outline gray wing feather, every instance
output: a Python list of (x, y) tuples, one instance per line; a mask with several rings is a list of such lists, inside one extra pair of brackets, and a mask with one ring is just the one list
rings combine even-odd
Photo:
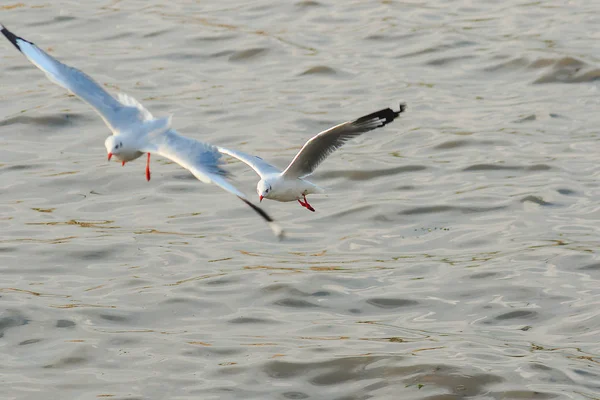
[(82, 71), (64, 64), (54, 58), (42, 50), (33, 43), (15, 35), (0, 24), (0, 32), (37, 67), (44, 72), (52, 82), (68, 90), (94, 108), (114, 133), (129, 123), (146, 120), (148, 115), (144, 113), (145, 110), (134, 105), (124, 104), (113, 97), (90, 77)]
[(286, 178), (296, 178), (309, 175), (332, 153), (341, 147), (349, 140), (374, 129), (385, 126), (395, 120), (396, 117), (406, 109), (406, 104), (400, 104), (399, 111), (394, 111), (390, 108), (384, 109), (351, 121), (340, 124), (320, 133), (307, 141), (283, 173)]
[(266, 175), (277, 174), (281, 173), (281, 170), (273, 166), (262, 159), (262, 158), (238, 151), (236, 151), (220, 147), (218, 147), (218, 151), (223, 154), (225, 154), (235, 158), (243, 162), (249, 166), (263, 179)]
[(205, 183), (213, 183), (229, 193), (233, 194), (250, 207), (266, 221), (271, 229), (277, 237), (283, 238), (283, 231), (270, 216), (259, 207), (251, 203), (246, 196), (228, 181), (229, 173), (220, 167), (223, 163), (221, 154), (218, 150), (216, 146), (185, 137), (171, 129), (166, 132), (154, 138), (147, 149), (141, 149), (141, 151), (155, 153), (171, 160), (175, 162), (192, 173), (196, 178)]

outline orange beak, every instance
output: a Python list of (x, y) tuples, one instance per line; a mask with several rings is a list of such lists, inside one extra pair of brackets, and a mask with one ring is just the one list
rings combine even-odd
[(261, 195), (259, 195), (259, 202), (262, 202), (263, 198), (263, 196)]
[(112, 152), (109, 152), (108, 155), (108, 161), (110, 161), (113, 155)]

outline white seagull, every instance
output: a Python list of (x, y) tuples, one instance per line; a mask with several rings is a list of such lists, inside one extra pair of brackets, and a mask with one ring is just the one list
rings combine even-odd
[(113, 157), (124, 164), (147, 153), (146, 178), (150, 180), (149, 162), (151, 153), (155, 153), (171, 160), (191, 172), (196, 178), (205, 183), (213, 183), (239, 198), (267, 221), (276, 236), (283, 237), (283, 232), (268, 214), (248, 200), (246, 196), (227, 180), (228, 173), (219, 166), (223, 163), (221, 154), (215, 146), (182, 136), (170, 127), (172, 117), (156, 118), (135, 99), (125, 94), (119, 94), (116, 100), (90, 77), (78, 69), (63, 64), (30, 42), (17, 36), (0, 24), (0, 32), (31, 62), (46, 74), (51, 81), (68, 90), (91, 106), (102, 118), (113, 134), (104, 141), (109, 161)]
[(217, 148), (220, 152), (236, 158), (250, 166), (261, 177), (256, 189), (260, 200), (269, 199), (282, 202), (297, 201), (304, 207), (311, 211), (316, 211), (307, 201), (306, 195), (314, 193), (323, 193), (325, 190), (303, 178), (312, 174), (317, 167), (322, 162), (332, 153), (349, 140), (371, 130), (382, 127), (391, 122), (406, 109), (406, 105), (401, 103), (398, 111), (387, 108), (362, 117), (352, 121), (345, 122), (322, 132), (307, 141), (284, 171), (277, 168), (266, 162), (262, 158), (244, 153), (223, 148)]

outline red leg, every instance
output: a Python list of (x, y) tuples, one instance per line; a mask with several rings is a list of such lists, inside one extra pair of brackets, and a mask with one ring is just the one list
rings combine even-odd
[(150, 153), (147, 153), (147, 157), (146, 172), (146, 177), (147, 181), (150, 181), (150, 177), (151, 177), (150, 173), (150, 169), (149, 165), (150, 161)]
[(122, 166), (124, 166), (126, 162), (124, 161), (122, 161)]
[(305, 196), (306, 195), (303, 195), (304, 201), (303, 206), (309, 210), (313, 212), (315, 212), (315, 210), (308, 202)]

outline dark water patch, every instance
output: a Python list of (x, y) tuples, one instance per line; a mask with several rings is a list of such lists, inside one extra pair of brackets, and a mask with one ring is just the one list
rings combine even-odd
[(282, 393), (282, 396), (287, 399), (295, 400), (299, 400), (308, 398), (310, 397), (309, 395), (302, 392), (294, 391), (289, 391), (291, 392), (286, 392)]
[(58, 328), (68, 328), (76, 326), (74, 325), (76, 324), (72, 321), (62, 319), (57, 321), (55, 326)]
[(308, 294), (297, 289), (290, 285), (286, 284), (281, 284), (272, 284), (265, 287), (261, 288), (261, 292), (265, 294), (280, 293), (284, 293), (289, 295), (298, 296), (308, 296)]
[(310, 68), (299, 74), (299, 76), (312, 75), (334, 76), (338, 74), (338, 72), (334, 69), (330, 67), (326, 66), (316, 66)]
[(458, 61), (462, 61), (471, 59), (475, 58), (475, 56), (467, 55), (463, 55), (465, 56), (460, 56), (446, 57), (432, 60), (425, 63), (425, 65), (434, 66), (445, 66)]
[(478, 43), (471, 41), (462, 40), (452, 43), (446, 44), (428, 47), (428, 48), (403, 54), (396, 57), (397, 58), (408, 58), (415, 57), (423, 55), (427, 55), (454, 49), (472, 46)]
[(9, 314), (0, 317), (0, 338), (2, 338), (7, 330), (11, 328), (26, 325), (30, 322), (26, 319), (24, 315), (17, 311), (10, 311), (2, 314)]
[(202, 337), (197, 340), (188, 341), (187, 344), (194, 347), (190, 349), (183, 352), (183, 355), (195, 357), (200, 357), (204, 358), (209, 357), (229, 357), (238, 355), (246, 353), (245, 349), (238, 347), (227, 347), (221, 346), (217, 347), (213, 346), (209, 343), (202, 341)]
[(295, 3), (295, 6), (301, 8), (314, 8), (321, 7), (325, 6), (321, 3), (313, 0), (302, 0), (304, 1), (299, 1)]
[(491, 398), (498, 399), (517, 399), (515, 400), (523, 399), (540, 400), (556, 398), (560, 396), (556, 394), (542, 392), (538, 391), (524, 390), (512, 390), (508, 391), (500, 391), (502, 392), (494, 391), (490, 391), (489, 394)]
[(447, 368), (449, 371), (439, 368), (418, 374), (409, 381), (418, 387), (431, 386), (443, 388), (449, 393), (426, 397), (428, 400), (437, 399), (442, 400), (473, 398), (483, 398), (483, 395), (489, 393), (489, 386), (504, 382), (503, 378), (499, 376), (485, 373), (466, 374), (454, 368)]
[(15, 247), (8, 247), (4, 246), (6, 247), (0, 247), (0, 253), (8, 253), (17, 251), (17, 248)]
[(469, 276), (469, 279), (484, 279), (496, 276), (498, 275), (498, 273), (492, 272), (483, 272), (479, 273), (473, 274)]
[(36, 125), (46, 126), (50, 128), (63, 127), (79, 121), (89, 121), (90, 119), (88, 115), (73, 113), (71, 114), (45, 115), (37, 116), (19, 115), (7, 118), (1, 121), (0, 122), (0, 126), (6, 126), (15, 124)]
[(455, 206), (441, 205), (433, 206), (417, 207), (406, 210), (399, 213), (401, 215), (433, 214), (445, 212), (459, 212), (464, 214), (477, 213), (482, 213), (495, 211), (502, 210), (507, 208), (507, 206), (479, 207)]
[(549, 365), (536, 362), (533, 363), (529, 364), (529, 368), (537, 374), (541, 375), (540, 377), (540, 381), (554, 384), (558, 384), (569, 385), (575, 382), (563, 372)]
[(399, 191), (408, 191), (415, 190), (416, 188), (416, 186), (412, 185), (405, 185), (401, 186), (394, 188), (394, 190)]
[(396, 298), (374, 298), (369, 300), (368, 298), (367, 303), (375, 306), (381, 308), (389, 309), (394, 308), (407, 307), (420, 305), (418, 301), (406, 299)]
[[(530, 114), (513, 121), (513, 123), (522, 123), (533, 122), (538, 120), (538, 116), (535, 114)], [(555, 113), (550, 113), (547, 115), (551, 118), (556, 119), (566, 119), (566, 117), (560, 115)], [(543, 119), (543, 114), (542, 117)]]
[(126, 316), (120, 315), (119, 315), (112, 313), (113, 314), (105, 313), (101, 313), (97, 316), (104, 320), (112, 322), (116, 322), (120, 323), (127, 322), (131, 320), (132, 319)]
[(487, 72), (498, 72), (515, 69), (527, 67), (530, 63), (528, 59), (524, 57), (521, 57), (513, 59), (503, 62), (487, 67), (486, 66), (483, 70)]
[(229, 323), (236, 324), (272, 324), (277, 323), (277, 321), (260, 318), (252, 317), (237, 317), (228, 321)]
[(362, 181), (378, 177), (394, 175), (405, 173), (422, 171), (427, 169), (427, 167), (419, 165), (410, 165), (386, 169), (370, 170), (366, 171), (362, 170), (328, 171), (319, 174), (319, 177), (324, 179), (331, 178), (345, 178), (352, 181)]
[(16, 165), (11, 165), (7, 167), (2, 168), (0, 171), (4, 172), (9, 171), (25, 171), (29, 169), (38, 169), (45, 168), (43, 165), (39, 164), (14, 164)]
[[(349, 380), (361, 371), (370, 376), (368, 366), (385, 357), (366, 356), (364, 357), (343, 357), (326, 361), (301, 363), (303, 362), (290, 362), (277, 360), (268, 362), (263, 366), (263, 370), (270, 378), (279, 379), (288, 379), (298, 377), (313, 377), (309, 380), (314, 384), (323, 385), (327, 385)], [(333, 372), (344, 374), (334, 381), (328, 378), (322, 378), (324, 374)], [(363, 379), (369, 379), (366, 375)]]
[(240, 51), (236, 51), (229, 57), (229, 61), (233, 62), (244, 61), (253, 61), (267, 54), (269, 50), (266, 48), (251, 48), (253, 49), (248, 49)]
[(592, 82), (600, 79), (600, 69), (593, 67), (582, 61), (572, 57), (567, 57), (556, 58), (543, 58), (532, 61), (524, 57), (520, 57), (485, 68), (485, 72), (499, 72), (523, 69), (535, 70), (544, 69), (549, 70), (533, 81), (533, 84), (560, 83), (573, 83)]
[(112, 41), (117, 41), (127, 39), (135, 37), (134, 36), (133, 32), (122, 32), (120, 31), (119, 33), (108, 36), (103, 37), (102, 40), (107, 42)]
[(44, 340), (42, 339), (27, 339), (29, 340), (25, 340), (17, 344), (20, 346), (24, 346), (33, 344), (38, 343)]
[(548, 165), (544, 164), (538, 164), (530, 166), (503, 165), (499, 164), (477, 164), (465, 168), (461, 171), (467, 172), (476, 171), (547, 171), (552, 169), (552, 167)]
[(204, 285), (211, 286), (225, 286), (239, 283), (241, 278), (232, 276), (227, 276), (225, 277), (219, 277), (211, 279), (207, 279), (203, 280), (202, 284)]
[(43, 368), (49, 369), (56, 368), (63, 368), (79, 366), (79, 365), (84, 364), (90, 360), (83, 357), (75, 356), (65, 357), (61, 359), (54, 363), (45, 365)]
[(557, 191), (559, 194), (566, 195), (568, 196), (577, 194), (577, 192), (573, 190), (564, 188), (560, 189), (557, 189)]
[(81, 260), (88, 261), (104, 260), (113, 258), (117, 254), (115, 254), (114, 250), (89, 250), (73, 251), (68, 254), (73, 258)]
[(531, 114), (531, 115), (526, 116), (512, 122), (517, 123), (522, 123), (536, 121), (537, 119), (536, 115), (535, 114)]
[(550, 59), (540, 59), (531, 64), (529, 68), (546, 68), (550, 66), (551, 70), (535, 80), (533, 84), (556, 83), (571, 83), (592, 82), (600, 79), (600, 69), (596, 68), (590, 69), (586, 63), (572, 57), (564, 57), (556, 60)]
[[(423, 398), (432, 399), (443, 399), (474, 398), (490, 392), (490, 386), (504, 382), (503, 378), (496, 375), (481, 373), (469, 373), (458, 368), (437, 364), (418, 364), (395, 366), (394, 364), (401, 363), (404, 357), (398, 356), (390, 356), (386, 357), (366, 355), (358, 357), (340, 357), (332, 360), (302, 363), (298, 362), (274, 361), (267, 362), (263, 367), (263, 371), (269, 378), (292, 383), (298, 379), (308, 379), (309, 383), (317, 387), (335, 386), (340, 388), (347, 384), (354, 388), (351, 393), (344, 394), (337, 391), (336, 399), (367, 399), (373, 397), (374, 393), (385, 387), (400, 383), (406, 392), (428, 388), (442, 389), (447, 393)], [(357, 387), (358, 382), (378, 380), (363, 387)], [(387, 378), (382, 382), (383, 376)]]
[(321, 307), (317, 304), (315, 304), (305, 300), (294, 298), (282, 298), (284, 299), (277, 300), (273, 302), (274, 305), (283, 306), (281, 307), (300, 308), (310, 308)]
[(578, 270), (587, 271), (596, 271), (594, 270), (600, 271), (600, 263), (594, 263), (592, 264), (586, 265), (578, 268)]
[(160, 29), (162, 30), (157, 30), (143, 35), (142, 37), (145, 38), (151, 38), (161, 36), (172, 31), (171, 29)]
[(534, 165), (525, 167), (525, 170), (528, 171), (548, 171), (553, 169), (554, 168), (546, 164), (536, 164)]
[(54, 25), (57, 23), (69, 22), (72, 21), (77, 20), (77, 18), (73, 16), (61, 15), (63, 16), (54, 16), (53, 18), (42, 20), (44, 21), (30, 23), (29, 25), (34, 27), (39, 26)]
[(377, 34), (372, 34), (365, 37), (364, 39), (369, 41), (382, 42), (388, 42), (397, 43), (400, 41), (408, 39), (418, 35), (414, 33), (406, 34)]
[(539, 315), (536, 311), (516, 310), (499, 315), (494, 318), (495, 320), (500, 321), (510, 320), (517, 319), (525, 319), (529, 320), (534, 319)]
[(537, 204), (543, 206), (552, 206), (556, 204), (548, 202), (543, 199), (543, 198), (539, 196), (530, 195), (525, 197), (520, 200), (521, 203), (529, 202)]
[(197, 61), (204, 61), (207, 57), (211, 57), (205, 54), (197, 52), (183, 51), (183, 50), (176, 53), (169, 53), (165, 52), (159, 56), (154, 57), (154, 60), (158, 58), (171, 61), (180, 61), (184, 62)]
[(549, 115), (551, 118), (560, 119), (565, 119), (568, 118), (564, 116), (559, 114), (553, 113), (549, 113)]
[(511, 144), (507, 142), (493, 141), (485, 140), (481, 141), (464, 139), (462, 140), (455, 140), (447, 141), (433, 147), (435, 149), (443, 150), (452, 149), (459, 149), (470, 146), (488, 146), (501, 145), (508, 146)]
[[(219, 34), (217, 35), (212, 36), (208, 36), (202, 35), (203, 36), (192, 37), (191, 39), (187, 39), (188, 41), (195, 42), (214, 42), (231, 40), (235, 39), (240, 35), (236, 34)], [(233, 53), (233, 51), (232, 50), (229, 54)]]
[(234, 50), (224, 50), (211, 54), (210, 57), (213, 58), (217, 58), (230, 56), (236, 53), (235, 52)]

